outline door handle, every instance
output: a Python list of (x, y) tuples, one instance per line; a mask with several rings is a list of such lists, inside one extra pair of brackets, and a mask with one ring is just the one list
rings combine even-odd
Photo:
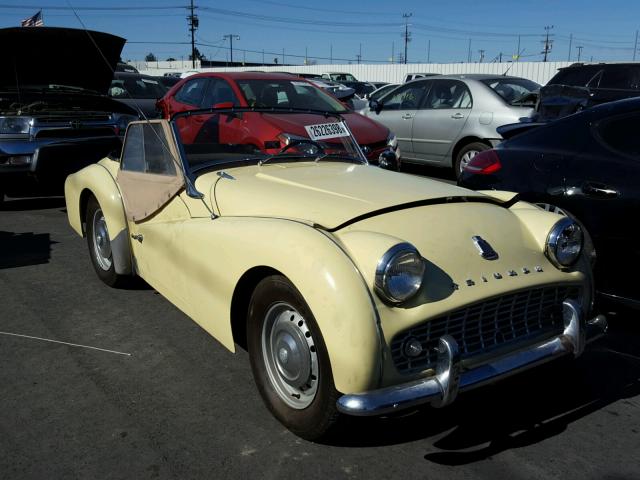
[(589, 182), (585, 182), (582, 189), (583, 193), (590, 196), (604, 198), (611, 198), (619, 196), (619, 192), (613, 188), (603, 184)]
[(143, 240), (143, 235), (141, 234), (131, 234), (131, 238), (135, 240), (138, 240), (141, 244)]
[(413, 117), (413, 115), (411, 114), (403, 114), (401, 118), (406, 120), (414, 118)]
[(462, 113), (458, 112), (452, 115), (451, 114), (451, 118), (456, 119), (461, 119), (465, 117), (466, 116)]

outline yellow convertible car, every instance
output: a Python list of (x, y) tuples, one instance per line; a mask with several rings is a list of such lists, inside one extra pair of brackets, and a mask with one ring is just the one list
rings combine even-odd
[(278, 134), (271, 143), (280, 153), (267, 155), (251, 144), (228, 143), (234, 132), (219, 133), (250, 109), (220, 108), (179, 113), (173, 119), (130, 123), (119, 158), (106, 158), (68, 177), (65, 187), (69, 223), (79, 235), (86, 236), (92, 265), (105, 284), (115, 287), (137, 274), (231, 351), (238, 345), (248, 350), (256, 386), (269, 409), (289, 430), (312, 440), (326, 433), (341, 415), (381, 415), (425, 404), (445, 407), (460, 393), (567, 354), (578, 357), (589, 338), (606, 328), (605, 317), (590, 318), (592, 288), (589, 262), (584, 258), (582, 228), (573, 220), (537, 208), (506, 192), (474, 192), (432, 180), (369, 166), (345, 122), (335, 114), (290, 109), (250, 110), (265, 115), (282, 115), (283, 123), (304, 124), (308, 136)]

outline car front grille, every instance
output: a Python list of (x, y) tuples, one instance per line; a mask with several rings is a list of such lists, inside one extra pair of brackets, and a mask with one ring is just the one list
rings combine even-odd
[(114, 127), (104, 126), (105, 127), (83, 128), (79, 128), (75, 129), (71, 128), (66, 128), (44, 129), (40, 130), (36, 133), (35, 138), (43, 139), (46, 138), (74, 139), (79, 138), (95, 137), (112, 136), (116, 135)]
[[(446, 334), (450, 335), (457, 341), (463, 360), (494, 349), (504, 347), (546, 334), (552, 335), (561, 333), (564, 329), (562, 313), (562, 302), (567, 298), (578, 298), (580, 294), (579, 287), (554, 286), (530, 289), (497, 297), (459, 309), (406, 330), (396, 335), (391, 342), (391, 351), (394, 364), (400, 373), (413, 373), (435, 367), (437, 356), (437, 344), (440, 337)], [(408, 339), (417, 339), (422, 344), (422, 353), (415, 357), (410, 357), (405, 354), (405, 346)]]
[(36, 124), (69, 124), (72, 122), (107, 122), (111, 120), (111, 114), (107, 113), (96, 113), (84, 112), (86, 113), (70, 114), (65, 115), (65, 114), (41, 116), (36, 116)]

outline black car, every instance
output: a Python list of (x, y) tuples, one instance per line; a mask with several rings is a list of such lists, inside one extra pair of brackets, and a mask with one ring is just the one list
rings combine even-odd
[(116, 71), (108, 92), (109, 96), (121, 102), (138, 111), (143, 118), (156, 118), (160, 116), (160, 112), (156, 108), (156, 102), (169, 90), (155, 77), (138, 73), (122, 72)]
[(0, 29), (0, 55), (5, 63), (0, 75), (0, 204), (5, 196), (18, 197), (62, 194), (65, 176), (89, 164), (97, 161), (121, 147), (121, 136), (129, 121), (137, 118), (137, 111), (106, 96), (125, 39), (105, 33), (68, 28), (39, 27)]
[(640, 98), (636, 98), (607, 103), (546, 124), (519, 124), (498, 129), (507, 140), (493, 149), (482, 152), (473, 158), (459, 179), (459, 184), (472, 189), (493, 189), (519, 192), (522, 199), (552, 209), (557, 208), (581, 221), (591, 237), (596, 253), (595, 270), (596, 288), (602, 296), (636, 308), (640, 308), (640, 291), (636, 278), (640, 270), (640, 248), (636, 215), (640, 213), (640, 104)]
[(537, 121), (547, 121), (559, 118), (596, 105), (621, 99), (640, 96), (640, 64), (634, 63), (609, 63), (587, 64), (577, 63), (565, 68), (561, 68), (555, 76), (550, 79), (546, 86), (541, 88), (535, 117)]

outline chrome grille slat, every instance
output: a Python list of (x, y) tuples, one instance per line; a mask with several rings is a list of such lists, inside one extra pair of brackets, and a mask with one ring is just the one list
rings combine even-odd
[[(439, 336), (450, 334), (458, 343), (463, 358), (469, 358), (495, 348), (499, 348), (547, 333), (560, 333), (563, 329), (562, 311), (561, 306), (563, 300), (570, 297), (577, 298), (580, 293), (579, 287), (554, 286), (536, 288), (500, 296), (450, 312), (397, 334), (391, 342), (391, 354), (396, 368), (402, 373), (411, 373), (434, 367), (436, 359), (435, 350)], [(419, 339), (424, 350), (420, 356), (413, 358), (405, 357), (403, 347), (404, 341), (410, 337)]]

